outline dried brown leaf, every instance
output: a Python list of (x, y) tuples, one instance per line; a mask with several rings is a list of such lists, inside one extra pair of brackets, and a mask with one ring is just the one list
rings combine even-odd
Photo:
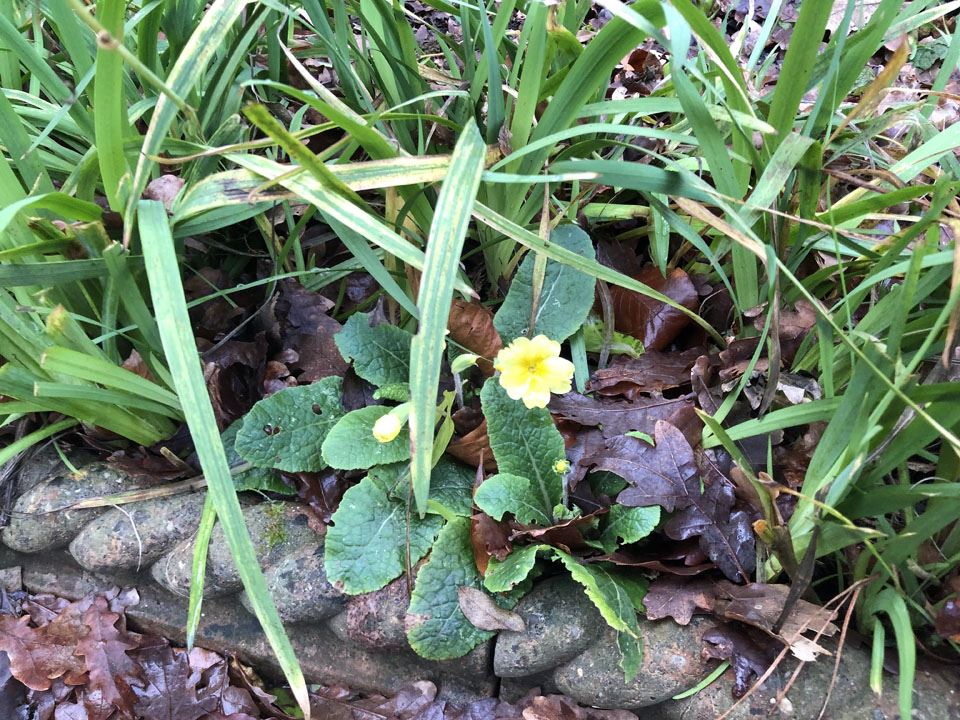
[[(134, 706), (136, 699), (131, 686), (141, 685), (140, 672), (127, 653), (138, 646), (136, 639), (130, 636), (123, 627), (116, 627), (122, 615), (109, 611), (107, 599), (98, 595), (84, 612), (83, 621), (88, 630), (77, 643), (76, 654), (84, 658), (86, 668), (89, 673), (87, 693), (95, 692), (100, 694), (95, 703), (98, 708), (114, 707), (122, 718), (134, 718)], [(89, 711), (94, 703), (86, 703)]]
[(452, 341), (462, 346), (482, 358), (477, 364), (486, 377), (493, 374), (492, 360), (503, 346), (502, 340), (493, 323), (493, 312), (479, 303), (453, 299), (448, 322), (449, 337)]
[(678, 352), (660, 352), (650, 349), (638, 358), (616, 357), (607, 368), (596, 370), (587, 385), (587, 390), (603, 396), (611, 396), (622, 395), (632, 400), (637, 398), (641, 393), (659, 393), (666, 389), (676, 388), (690, 383), (690, 373), (694, 363), (703, 352), (701, 348), (694, 348)]
[(638, 431), (653, 435), (658, 421), (665, 420), (673, 420), (677, 415), (693, 414), (693, 402), (687, 398), (669, 399), (658, 399), (638, 398), (634, 400), (594, 399), (575, 392), (570, 392), (563, 395), (554, 395), (549, 406), (550, 412), (564, 420), (571, 420), (581, 425), (601, 427), (601, 432), (605, 438), (611, 438), (632, 431)]
[(462, 437), (454, 438), (447, 447), (447, 453), (464, 463), (472, 467), (477, 467), (482, 461), (484, 471), (490, 473), (495, 472), (497, 468), (489, 442), (485, 419), (480, 425)]
[(6, 652), (10, 659), (11, 674), (29, 688), (38, 691), (48, 690), (53, 680), (62, 677), (67, 685), (81, 685), (87, 680), (86, 669), (82, 660), (73, 653), (80, 636), (87, 631), (82, 621), (82, 612), (65, 612), (39, 628), (30, 627), (30, 616), (19, 618), (8, 615), (0, 616), (0, 649)]
[(655, 620), (671, 617), (681, 625), (688, 625), (697, 609), (707, 612), (713, 612), (716, 598), (715, 581), (704, 578), (691, 579), (672, 576), (662, 576), (652, 581), (643, 600), (648, 620)]
[[(614, 286), (610, 288), (616, 330), (637, 337), (648, 350), (664, 350), (691, 321), (688, 316), (673, 307), (630, 290)], [(680, 305), (692, 310), (696, 309), (699, 303), (699, 296), (694, 285), (685, 271), (675, 267), (665, 278), (655, 266), (646, 266), (633, 278), (670, 298)]]
[(504, 561), (512, 549), (512, 545), (509, 538), (509, 525), (503, 521), (497, 521), (485, 513), (479, 512), (473, 514), (471, 518), (471, 542), (476, 567), (481, 574), (485, 574), (490, 558), (493, 557), (500, 561)]
[(519, 632), (525, 631), (525, 623), (522, 617), (516, 613), (505, 609), (498, 606), (491, 596), (481, 590), (466, 586), (460, 586), (458, 590), (459, 607), (469, 622), (479, 629), (491, 631), (508, 630)]
[(740, 586), (720, 580), (717, 584), (717, 601), (714, 609), (718, 616), (752, 625), (790, 644), (804, 632), (809, 631), (831, 636), (839, 630), (831, 621), (836, 617), (836, 612), (801, 599), (796, 602), (777, 635), (772, 631), (784, 607), (790, 589), (789, 585), (756, 583)]

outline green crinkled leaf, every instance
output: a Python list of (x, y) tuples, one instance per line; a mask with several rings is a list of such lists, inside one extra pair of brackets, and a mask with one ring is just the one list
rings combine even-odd
[(430, 498), (434, 500), (459, 516), (468, 517), (472, 514), (473, 501), (472, 496), (475, 477), (475, 471), (467, 466), (443, 456), (432, 469), (430, 485)]
[(493, 636), (492, 632), (480, 630), (472, 625), (463, 614), (459, 605), (458, 588), (463, 586), (481, 589), (481, 580), (475, 565), (470, 539), (470, 520), (465, 517), (447, 523), (441, 531), (427, 562), (418, 573), (407, 617), (407, 637), (412, 648), (423, 657), (435, 660), (451, 659), (462, 656), (484, 641)]
[[(253, 467), (245, 471), (232, 475), (236, 491), (253, 491), (272, 492), (286, 494), (294, 494), (294, 490), (282, 480), (278, 472), (269, 468)], [(246, 463), (235, 448), (236, 436), (242, 424), (242, 420), (238, 420), (232, 424), (222, 433), (221, 438), (226, 454), (228, 465), (232, 468)]]
[(531, 482), (531, 491), (537, 496), (537, 505), (545, 509), (547, 516), (561, 502), (563, 489), (562, 475), (553, 469), (557, 461), (566, 459), (563, 439), (553, 422), (549, 412), (544, 408), (527, 409), (522, 402), (510, 399), (495, 377), (486, 381), (481, 392), (482, 409), (487, 422), (487, 431), (491, 448), (501, 473), (528, 478)]
[(613, 505), (608, 513), (606, 526), (600, 537), (599, 542), (605, 552), (610, 553), (614, 552), (619, 544), (627, 544), (636, 542), (650, 534), (656, 527), (660, 518), (660, 508), (656, 506), (644, 507), (627, 507), (619, 505)]
[(284, 389), (256, 403), (244, 418), (236, 437), (235, 448), (242, 458), (259, 467), (271, 467), (288, 472), (315, 472), (327, 467), (319, 449), (331, 429), (343, 415), (341, 403), (341, 377), (326, 377), (314, 384)]
[(636, 676), (642, 655), (641, 637), (637, 617), (638, 605), (642, 600), (646, 588), (645, 583), (633, 578), (605, 563), (582, 564), (573, 557), (556, 549), (555, 556), (567, 569), (575, 581), (584, 586), (587, 595), (598, 609), (606, 622), (624, 638), (618, 638), (618, 645), (621, 649), (621, 666), (624, 670), (626, 682), (631, 682)]
[(479, 508), (497, 520), (501, 520), (506, 512), (512, 513), (520, 523), (535, 524), (544, 527), (551, 525), (551, 507), (543, 507), (544, 498), (532, 490), (532, 483), (528, 478), (506, 473), (499, 473), (486, 479), (477, 489), (474, 495), (474, 501)]
[(334, 337), (337, 346), (344, 358), (353, 362), (354, 371), (362, 378), (379, 387), (407, 384), (409, 375), (411, 334), (403, 329), (384, 323), (370, 327), (370, 313), (355, 313), (347, 321), (341, 330)]
[(549, 546), (539, 545), (528, 545), (515, 549), (501, 562), (494, 558), (490, 559), (484, 580), (485, 587), (492, 592), (505, 592), (511, 590), (527, 579), (535, 565), (538, 550), (547, 550)]
[(391, 400), (399, 403), (408, 401), (410, 398), (410, 392), (409, 383), (405, 382), (401, 383), (393, 383), (380, 386), (373, 394), (374, 399), (381, 400)]
[(325, 542), (325, 570), (330, 581), (340, 585), (347, 594), (358, 594), (378, 590), (400, 575), (406, 567), (407, 526), (409, 522), (410, 561), (416, 563), (429, 551), (443, 521), (433, 514), (421, 519), (414, 513), (408, 515), (406, 504), (389, 498), (388, 493), (390, 481), (379, 478), (375, 469), (357, 485), (347, 490), (332, 518), (333, 525), (327, 530)]
[(392, 409), (386, 406), (369, 406), (345, 414), (328, 433), (322, 445), (322, 458), (329, 466), (339, 469), (366, 469), (378, 465), (393, 463), (408, 460), (410, 456), (409, 445), (409, 430), (405, 425), (398, 436), (388, 443), (381, 443), (372, 434), (374, 423)]
[[(560, 343), (574, 333), (584, 322), (594, 302), (594, 278), (567, 265), (548, 260), (534, 320), (532, 336), (543, 334)], [(532, 251), (525, 257), (513, 279), (506, 297), (494, 319), (494, 324), (505, 344), (526, 333), (531, 320), (535, 255)], [(591, 260), (596, 258), (591, 238), (576, 225), (560, 225), (551, 234), (549, 241)]]

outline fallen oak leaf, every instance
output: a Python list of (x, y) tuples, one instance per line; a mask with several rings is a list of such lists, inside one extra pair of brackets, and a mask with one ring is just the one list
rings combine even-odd
[(723, 571), (726, 576), (735, 580), (745, 579), (755, 566), (755, 541), (748, 515), (742, 511), (731, 512), (735, 501), (733, 484), (717, 473), (704, 493), (696, 498), (689, 506), (669, 520), (663, 530), (671, 539), (684, 540), (699, 535), (701, 547), (710, 559)]
[(83, 661), (73, 653), (79, 637), (85, 630), (82, 621), (82, 613), (78, 612), (75, 603), (50, 622), (39, 628), (30, 627), (31, 617), (27, 616), (19, 618), (9, 615), (0, 615), (0, 650), (5, 651), (9, 657), (11, 674), (30, 689), (37, 691), (49, 690), (54, 679), (62, 678), (67, 685), (83, 685), (88, 680)]
[(661, 420), (655, 424), (655, 447), (631, 435), (611, 438), (605, 450), (585, 458), (581, 462), (586, 465), (592, 465), (595, 469), (613, 472), (628, 482), (629, 486), (619, 493), (617, 500), (620, 504), (631, 506), (659, 505), (669, 512), (689, 507), (700, 494), (700, 480), (692, 449), (684, 436), (675, 426)]
[(117, 627), (117, 622), (121, 620), (120, 614), (109, 611), (106, 599), (98, 595), (84, 613), (83, 621), (88, 630), (78, 641), (75, 653), (84, 658), (85, 666), (89, 673), (88, 690), (100, 692), (101, 696), (97, 704), (104, 707), (113, 706), (123, 718), (134, 718), (134, 706), (136, 698), (131, 686), (141, 685), (141, 674), (138, 667), (126, 653), (137, 648), (139, 643), (123, 629)]
[(481, 575), (485, 574), (490, 558), (493, 557), (502, 562), (508, 556), (512, 549), (508, 533), (508, 523), (496, 520), (482, 512), (476, 512), (471, 517), (471, 542), (475, 564)]
[(735, 678), (731, 694), (736, 698), (744, 697), (752, 684), (752, 679), (761, 677), (766, 671), (772, 660), (769, 653), (742, 629), (725, 624), (704, 633), (703, 638), (705, 645), (701, 653), (706, 658), (729, 660), (734, 672)]
[(633, 400), (593, 399), (575, 392), (570, 392), (552, 397), (549, 407), (551, 413), (565, 420), (569, 420), (588, 427), (599, 426), (604, 438), (612, 438), (633, 431), (654, 434), (657, 421), (671, 421), (678, 416), (685, 414), (693, 415), (693, 401), (687, 398), (668, 399), (660, 398), (653, 399), (639, 398)]
[(456, 437), (448, 444), (446, 452), (455, 458), (472, 467), (476, 467), (482, 462), (483, 470), (487, 472), (496, 472), (497, 466), (491, 449), (487, 432), (487, 423), (485, 419), (481, 424), (462, 437)]
[(191, 682), (191, 671), (187, 653), (175, 652), (169, 645), (141, 649), (136, 656), (145, 680), (143, 687), (133, 688), (137, 698), (135, 706), (136, 717), (145, 720), (198, 720), (218, 708), (218, 698), (211, 695), (198, 700), (196, 684)]
[(709, 562), (692, 565), (684, 565), (668, 564), (659, 559), (651, 559), (647, 556), (636, 556), (628, 550), (619, 550), (607, 555), (596, 557), (595, 561), (605, 561), (621, 567), (633, 567), (651, 570), (664, 574), (682, 576), (694, 576), (716, 567), (715, 563)]
[[(610, 289), (615, 321), (615, 329), (638, 338), (648, 350), (664, 350), (691, 321), (689, 317), (674, 307), (636, 292), (613, 285)], [(633, 276), (634, 279), (670, 298), (678, 304), (695, 311), (699, 303), (699, 294), (686, 272), (674, 267), (665, 278), (655, 266), (647, 266)]]
[(638, 358), (616, 358), (607, 368), (599, 369), (594, 373), (587, 384), (587, 390), (602, 396), (622, 395), (632, 400), (637, 398), (641, 393), (659, 393), (666, 389), (671, 389), (689, 384), (691, 380), (691, 370), (698, 357), (703, 353), (703, 348), (693, 348), (678, 352), (663, 352), (648, 350)]
[(492, 361), (503, 347), (503, 342), (493, 322), (494, 314), (490, 309), (478, 303), (453, 299), (447, 325), (450, 339), (480, 357), (477, 364), (483, 374), (488, 377), (494, 373)]
[(671, 617), (680, 625), (688, 625), (696, 611), (713, 612), (716, 600), (716, 592), (715, 581), (705, 578), (689, 579), (671, 576), (661, 576), (651, 582), (643, 600), (648, 620), (656, 620)]
[(459, 606), (464, 615), (471, 624), (480, 629), (490, 631), (509, 630), (517, 632), (525, 631), (525, 623), (522, 617), (516, 613), (499, 607), (490, 595), (480, 590), (467, 586), (457, 587)]
[(742, 587), (726, 581), (718, 581), (715, 613), (721, 617), (742, 622), (756, 627), (790, 645), (805, 632), (809, 631), (832, 637), (839, 629), (832, 621), (837, 616), (836, 612), (801, 599), (797, 600), (791, 612), (783, 623), (779, 633), (774, 633), (773, 628), (786, 602), (791, 587), (784, 584), (751, 583)]

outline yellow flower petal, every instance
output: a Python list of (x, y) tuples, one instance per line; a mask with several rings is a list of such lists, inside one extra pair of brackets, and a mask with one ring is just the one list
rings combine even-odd
[(544, 378), (553, 393), (563, 394), (570, 391), (571, 387), (571, 380), (574, 370), (573, 363), (563, 358), (557, 357), (546, 358), (543, 364), (545, 368)]
[(564, 393), (571, 389), (571, 379), (573, 375), (573, 365), (570, 361), (560, 358), (561, 344), (543, 335), (539, 335), (531, 339), (523, 337), (517, 339), (501, 350), (494, 362), (494, 368), (500, 372), (499, 382), (511, 399), (521, 399), (527, 408), (536, 408), (545, 407), (549, 402), (551, 392)]
[(534, 378), (531, 382), (527, 392), (522, 396), (522, 400), (525, 406), (529, 409), (546, 407), (550, 401), (551, 393), (549, 388), (540, 378)]

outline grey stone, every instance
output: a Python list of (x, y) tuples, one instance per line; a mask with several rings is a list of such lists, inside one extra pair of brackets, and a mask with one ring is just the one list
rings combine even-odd
[(10, 524), (3, 530), (2, 539), (7, 546), (20, 552), (33, 553), (59, 548), (68, 544), (83, 526), (105, 512), (107, 507), (76, 510), (67, 509), (71, 505), (81, 500), (117, 493), (142, 487), (142, 480), (135, 479), (106, 463), (95, 463), (82, 468), (78, 473), (63, 473), (40, 483), (19, 497), (13, 508)]
[[(321, 541), (301, 548), (266, 570), (265, 578), (276, 608), (283, 622), (290, 623), (309, 621), (320, 621), (336, 614), (342, 610), (347, 598), (328, 581), (324, 567), (324, 546)], [(241, 602), (248, 610), (252, 610), (247, 593), (242, 593)]]
[(409, 593), (407, 579), (404, 575), (380, 590), (350, 598), (348, 602), (344, 629), (345, 637), (364, 646), (383, 650), (390, 649), (409, 649), (406, 633), (405, 622), (406, 612), (409, 605)]
[(192, 493), (143, 501), (112, 508), (86, 525), (70, 545), (70, 552), (83, 568), (96, 572), (110, 572), (117, 569), (138, 571), (141, 567), (151, 564), (185, 537), (192, 536), (198, 528), (206, 493)]
[[(71, 471), (63, 462), (53, 443), (51, 442), (32, 454), (23, 464), (17, 476), (17, 494), (22, 494), (57, 475), (67, 474)], [(64, 455), (73, 466), (79, 468), (92, 462), (94, 458), (90, 453), (77, 449), (69, 449), (64, 451)]]
[[(823, 657), (812, 663), (807, 663), (786, 695), (787, 703), (780, 704), (776, 695), (785, 688), (798, 664), (792, 656), (787, 656), (761, 687), (740, 704), (727, 716), (728, 720), (750, 720), (767, 717), (800, 720), (817, 718), (827, 694), (834, 668), (835, 657)], [(848, 644), (843, 649), (835, 687), (831, 693), (825, 720), (894, 720), (900, 717), (897, 705), (897, 678), (889, 675), (884, 676), (882, 696), (876, 697), (869, 687), (870, 653), (866, 649)], [(921, 662), (914, 683), (912, 720), (960, 720), (960, 673), (954, 669), (952, 678), (939, 667), (935, 672)], [(678, 701), (668, 701), (644, 710), (644, 720), (713, 720), (731, 708), (737, 701), (732, 697), (733, 671), (728, 669), (717, 681), (695, 695)], [(836, 649), (828, 642), (824, 642), (829, 649)]]
[[(243, 509), (244, 518), (262, 568), (268, 569), (302, 546), (316, 543), (319, 535), (309, 527), (307, 510), (300, 504), (288, 502), (266, 502)], [(204, 597), (214, 597), (239, 591), (242, 585), (222, 529), (218, 524), (214, 529), (209, 544), (204, 592)], [(194, 542), (192, 538), (180, 543), (158, 560), (151, 569), (154, 579), (174, 593), (183, 596), (189, 595)]]
[(19, 566), (0, 568), (0, 589), (9, 592), (14, 592), (22, 590), (23, 586), (22, 579), (22, 568)]
[(717, 665), (716, 661), (705, 661), (701, 656), (702, 634), (714, 624), (696, 616), (687, 627), (680, 626), (670, 620), (660, 621), (639, 620), (643, 649), (643, 658), (639, 672), (632, 682), (625, 682), (616, 641), (616, 632), (607, 628), (598, 640), (581, 654), (555, 671), (554, 681), (559, 691), (568, 695), (584, 705), (614, 709), (633, 709), (657, 704), (694, 685)]
[(521, 677), (542, 672), (566, 662), (585, 649), (597, 639), (604, 625), (601, 616), (580, 585), (567, 576), (559, 576), (542, 582), (529, 594), (521, 600), (515, 610), (525, 621), (526, 628), (523, 632), (503, 631), (497, 636), (494, 657), (494, 672), (501, 677)]

